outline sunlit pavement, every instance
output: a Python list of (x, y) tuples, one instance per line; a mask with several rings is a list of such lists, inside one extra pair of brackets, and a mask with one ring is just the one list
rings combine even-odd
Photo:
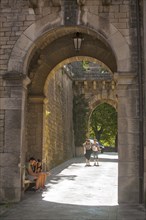
[(24, 198), (22, 202), (8, 209), (3, 215), (0, 219), (3, 220), (50, 220), (146, 220), (145, 212), (143, 207), (138, 205), (133, 206), (123, 205), (118, 206), (117, 189), (118, 183), (117, 179), (118, 173), (118, 155), (115, 153), (105, 153), (99, 155), (99, 161), (100, 167), (93, 166), (93, 160), (90, 167), (85, 167), (85, 158), (75, 158), (68, 161), (53, 169), (52, 174), (48, 179), (46, 186), (47, 186), (47, 191), (42, 193), (26, 192)]
[[(43, 194), (43, 200), (46, 201), (56, 202), (77, 205), (97, 206), (102, 205), (117, 205), (117, 176), (118, 172), (117, 155), (108, 155), (113, 161), (100, 162), (100, 167), (94, 166), (92, 161), (91, 163), (91, 167), (85, 167), (85, 160), (77, 159), (71, 164), (54, 177), (50, 181), (47, 186), (49, 187), (49, 191)], [(108, 157), (105, 155), (100, 155), (101, 158)]]

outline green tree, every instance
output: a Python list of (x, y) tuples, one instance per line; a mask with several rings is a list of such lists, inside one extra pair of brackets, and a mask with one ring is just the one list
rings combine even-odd
[(103, 103), (96, 107), (96, 108), (92, 113), (91, 117), (90, 118), (90, 136), (92, 137), (96, 137), (98, 141), (99, 141), (106, 146), (114, 146), (116, 145), (117, 129), (117, 113), (114, 107), (106, 103)]

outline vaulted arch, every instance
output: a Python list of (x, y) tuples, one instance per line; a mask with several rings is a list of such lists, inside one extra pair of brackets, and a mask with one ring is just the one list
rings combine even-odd
[[(86, 34), (86, 36), (91, 36), (88, 40), (93, 42), (87, 43), (85, 48), (84, 53), (89, 53), (89, 47), (93, 46), (93, 50), (95, 47), (95, 40), (102, 42), (104, 46), (109, 47), (109, 51), (111, 50), (116, 61), (117, 69), (115, 70), (120, 71), (128, 72), (131, 70), (130, 61), (130, 53), (129, 46), (127, 42), (120, 32), (116, 29), (117, 28), (106, 19), (94, 14), (88, 12), (87, 17), (87, 25), (85, 22), (83, 26), (67, 27), (65, 28), (61, 27), (62, 23), (62, 19), (60, 15), (58, 18), (58, 14), (51, 14), (37, 21), (25, 30), (16, 43), (14, 47), (9, 60), (8, 71), (13, 71), (20, 72), (27, 75), (28, 68), (28, 64), (34, 55), (38, 50), (43, 49), (49, 45), (53, 45), (53, 41), (56, 45), (57, 39), (64, 40), (64, 44), (71, 43), (68, 41), (66, 41), (66, 36), (71, 37), (74, 32), (78, 31), (82, 32)], [(74, 55), (70, 51), (70, 56)], [(63, 59), (67, 57), (62, 57)], [(65, 48), (65, 46), (62, 48), (61, 49)], [(94, 52), (92, 56), (94, 56)]]

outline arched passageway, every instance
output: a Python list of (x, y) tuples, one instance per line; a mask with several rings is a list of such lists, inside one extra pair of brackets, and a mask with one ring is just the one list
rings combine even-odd
[[(83, 60), (98, 63), (105, 65), (112, 74), (116, 71), (117, 67), (115, 56), (105, 39), (90, 29), (69, 27), (70, 28), (60, 28), (46, 33), (39, 39), (35, 43), (37, 46), (27, 58), (28, 62), (26, 68), (28, 72), (27, 75), (31, 81), (28, 87), (28, 113), (27, 118), (29, 118), (26, 130), (28, 135), (27, 146), (27, 152), (26, 156), (27, 158), (33, 154), (37, 158), (41, 156), (43, 160), (44, 167), (48, 169), (52, 166), (54, 166), (64, 160), (76, 154), (75, 146), (74, 145), (72, 113), (73, 104), (73, 90), (77, 89), (72, 84), (76, 84), (78, 80), (71, 79), (63, 68), (63, 66), (72, 62), (83, 61)], [(74, 31), (76, 30), (81, 31), (85, 39), (82, 43), (82, 49), (77, 53), (74, 48), (73, 41)], [(115, 89), (109, 88), (113, 91), (114, 89), (114, 94), (108, 92), (105, 98), (109, 100), (109, 94), (111, 100), (116, 98)], [(84, 88), (87, 80), (79, 80)], [(100, 90), (104, 91), (104, 80), (100, 81), (102, 85)], [(110, 87), (115, 87), (116, 81), (112, 80)], [(100, 87), (95, 85), (97, 80), (91, 80), (95, 87)], [(62, 154), (58, 152), (62, 149)], [(71, 90), (73, 86), (75, 89)], [(99, 98), (103, 100), (103, 97)], [(60, 155), (60, 160), (58, 156), (58, 155)]]
[(103, 102), (96, 106), (93, 110), (90, 115), (89, 122), (89, 129), (88, 127), (90, 137), (95, 138), (99, 141), (99, 143), (107, 147), (105, 150), (108, 150), (109, 147), (109, 151), (111, 150), (115, 151), (117, 148), (117, 113), (116, 109), (112, 106), (105, 102)]
[[(131, 124), (131, 120), (127, 114), (131, 115), (131, 105), (127, 108), (128, 114), (121, 110), (126, 101), (131, 100), (131, 94), (126, 95), (128, 90), (131, 89), (131, 85), (135, 85), (134, 76), (128, 73), (132, 70), (130, 61), (129, 47), (126, 41), (115, 27), (109, 24), (107, 29), (101, 28), (101, 23), (92, 22), (94, 18), (96, 20), (98, 16), (94, 15), (91, 19), (89, 15), (89, 26), (77, 26), (54, 28), (47, 28), (45, 25), (42, 27), (38, 25), (38, 29), (33, 28), (36, 24), (29, 27), (17, 42), (13, 50), (9, 63), (9, 72), (14, 71), (18, 80), (24, 77), (23, 84), (28, 89), (22, 92), (23, 102), (24, 107), (21, 116), (24, 119), (21, 124), (21, 147), (20, 158), (21, 156), (21, 164), (24, 164), (26, 157), (33, 153), (42, 157), (45, 169), (48, 169), (52, 163), (54, 167), (58, 163), (75, 155), (76, 151), (74, 144), (72, 113), (72, 102), (73, 98), (72, 81), (69, 76), (62, 71), (63, 65), (76, 61), (85, 60), (89, 61), (100, 62), (107, 66), (113, 75), (113, 79), (108, 87), (104, 80), (101, 84), (101, 89), (100, 94), (94, 94), (93, 100), (107, 100), (114, 103), (118, 109), (118, 116), (119, 128), (118, 126), (120, 150), (119, 153), (120, 157), (119, 164), (119, 202), (123, 202), (129, 198), (131, 202), (138, 201), (138, 192), (137, 186), (138, 182), (138, 171), (129, 175), (127, 167), (136, 166), (134, 159), (134, 155), (131, 155), (130, 151), (133, 140), (127, 132), (124, 133), (122, 121), (126, 114), (128, 118), (125, 118), (127, 124)], [(94, 80), (89, 80), (83, 79), (81, 80), (75, 80), (75, 86), (80, 87), (82, 91), (87, 92), (87, 90), (96, 90), (99, 84)], [(77, 55), (73, 45), (73, 36), (75, 32), (80, 32), (84, 35), (84, 40), (82, 44), (82, 48)], [(129, 147), (129, 156), (125, 159), (124, 155), (126, 151), (127, 143)], [(61, 145), (62, 152), (59, 159), (58, 149)], [(17, 73), (23, 68), (23, 73), (22, 77)], [(123, 175), (128, 185), (123, 185)], [(127, 138), (127, 142), (122, 142), (123, 136)], [(132, 198), (132, 190), (137, 192)], [(45, 134), (49, 131), (50, 138)], [(102, 23), (107, 25), (103, 18)], [(52, 161), (47, 157), (51, 155)], [(91, 98), (91, 107), (93, 102)], [(7, 80), (8, 75), (4, 78)], [(21, 43), (25, 40), (25, 44)], [(20, 59), (17, 58), (20, 54)], [(52, 142), (54, 148), (52, 148)]]
[[(106, 84), (104, 81), (100, 82), (100, 91), (96, 92), (92, 96), (90, 105), (93, 107), (94, 103), (102, 100), (114, 104), (117, 109), (118, 103), (117, 96), (117, 61), (114, 53), (107, 41), (96, 33), (89, 29), (89, 30), (82, 28), (77, 30), (83, 33), (84, 39), (81, 50), (76, 54), (73, 44), (72, 39), (75, 28), (66, 28), (67, 33), (62, 29), (55, 30), (55, 37), (58, 31), (66, 34), (51, 41), (52, 32), (48, 33), (47, 35), (48, 42), (43, 40), (39, 40), (41, 51), (37, 49), (32, 55), (27, 68), (28, 70), (28, 76), (32, 82), (28, 86), (28, 95), (29, 105), (28, 109), (29, 125), (27, 132), (28, 137), (32, 137), (28, 140), (27, 151), (27, 155), (33, 152), (37, 153), (37, 155), (42, 155), (43, 163), (45, 168), (48, 169), (67, 159), (68, 159), (75, 155), (78, 155), (78, 151), (74, 143), (72, 113), (73, 92), (72, 87), (77, 90), (79, 89), (87, 93), (93, 89), (96, 91), (99, 86), (96, 80), (75, 80), (73, 86), (73, 82), (68, 75), (63, 73), (62, 66), (75, 61), (85, 60), (89, 61), (100, 62), (107, 66), (113, 76), (111, 82)], [(32, 122), (30, 119), (32, 114), (34, 118)], [(34, 144), (33, 139), (38, 141)], [(34, 129), (32, 127), (35, 123), (36, 125)], [(119, 183), (119, 189), (121, 189), (120, 182)], [(87, 86), (92, 83), (92, 86)], [(122, 199), (119, 194), (119, 199)], [(32, 138), (34, 133), (36, 135)]]

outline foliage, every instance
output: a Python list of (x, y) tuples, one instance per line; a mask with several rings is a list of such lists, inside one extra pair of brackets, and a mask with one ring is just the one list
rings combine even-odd
[(75, 146), (81, 146), (85, 140), (86, 139), (86, 135), (88, 130), (88, 122), (89, 112), (88, 103), (84, 96), (85, 95), (77, 95), (79, 96), (74, 96), (73, 105), (73, 114), (74, 130)]
[(89, 66), (89, 62), (87, 61), (82, 61), (82, 64), (83, 68), (85, 71), (88, 70)]
[(101, 74), (104, 73), (108, 73), (108, 72), (107, 68), (103, 67), (104, 66), (99, 66), (99, 71)]
[(92, 113), (90, 120), (90, 136), (92, 137), (96, 137), (98, 141), (100, 141), (103, 145), (108, 146), (115, 146), (115, 144), (117, 133), (117, 113), (115, 109), (110, 105), (106, 103), (103, 103), (96, 107), (96, 108)]

